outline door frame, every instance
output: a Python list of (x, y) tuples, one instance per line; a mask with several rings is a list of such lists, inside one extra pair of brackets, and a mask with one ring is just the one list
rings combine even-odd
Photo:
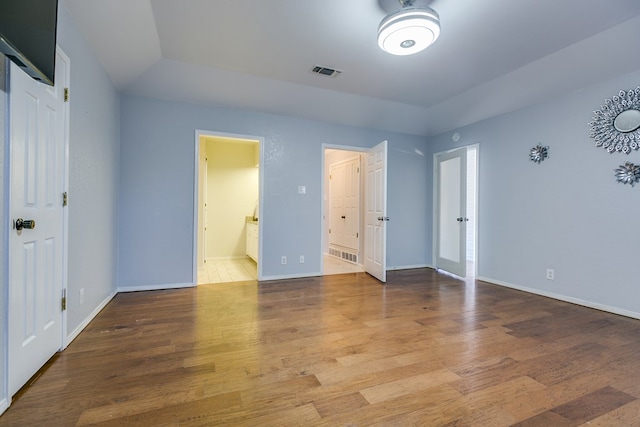
[[(364, 157), (360, 166), (361, 170), (361, 174), (366, 173), (366, 154), (383, 142), (378, 142), (372, 147), (349, 146), (349, 145), (326, 143), (322, 143), (321, 148), (321, 185), (320, 192), (321, 210), (323, 218), (320, 224), (321, 241), (320, 262), (320, 274), (324, 276), (324, 250), (328, 245), (326, 229), (327, 229), (328, 220), (325, 216), (325, 208), (328, 203), (325, 199), (326, 190), (325, 185), (325, 171), (326, 167), (325, 160), (326, 150), (330, 149), (355, 152)], [(362, 249), (360, 253), (362, 261), (358, 264), (365, 266), (364, 261), (366, 241), (366, 234), (363, 228), (366, 221), (360, 221), (360, 228), (359, 232), (361, 237), (359, 245)], [(363, 212), (366, 210), (365, 202), (365, 195), (367, 190), (366, 177), (364, 175), (364, 187), (361, 187), (361, 197), (360, 216), (367, 215)], [(384, 256), (386, 262), (386, 248), (385, 246)], [(388, 170), (388, 162), (386, 167)]]
[[(254, 135), (227, 133), (217, 131), (207, 130), (195, 129), (194, 146), (194, 183), (193, 228), (192, 263), (193, 264), (192, 277), (193, 286), (197, 286), (197, 278), (198, 258), (197, 254), (198, 246), (198, 227), (199, 205), (199, 187), (200, 137), (214, 137), (238, 139), (251, 140), (257, 140), (259, 143), (259, 193), (258, 204), (260, 221), (258, 221), (258, 259), (261, 260), (263, 255), (263, 217), (264, 173), (264, 137)], [(257, 262), (257, 276), (258, 281), (262, 280), (263, 276), (262, 262)]]
[[(365, 154), (370, 148), (343, 145), (337, 144), (323, 143), (321, 146), (321, 186), (320, 190), (321, 208), (323, 219), (320, 226), (321, 240), (320, 263), (320, 271), (321, 275), (324, 275), (324, 250), (329, 244), (325, 230), (328, 228), (324, 226), (329, 223), (329, 218), (325, 218), (325, 209), (326, 205), (329, 205), (329, 201), (325, 199), (324, 195), (326, 190), (325, 185), (325, 173), (326, 163), (325, 165), (326, 150), (330, 149), (353, 152), (356, 152), (360, 155)], [(360, 230), (362, 237), (361, 241), (358, 246), (362, 247), (362, 242), (364, 242), (364, 233)], [(360, 215), (362, 215), (362, 196), (361, 198)], [(361, 163), (361, 174), (363, 167)], [(363, 189), (361, 187), (361, 195)]]
[[(476, 154), (474, 163), (475, 169), (474, 215), (472, 220), (474, 236), (474, 248), (473, 277), (477, 277), (478, 257), (479, 257), (478, 250), (478, 230), (479, 180), (480, 158), (480, 143), (465, 145), (434, 153), (432, 158), (433, 164), (433, 199), (432, 204), (433, 208), (432, 229), (432, 265), (437, 268), (437, 243), (438, 221), (439, 215), (437, 198), (438, 196), (437, 158), (438, 156), (458, 150), (462, 148), (466, 148), (468, 153), (470, 149), (475, 149)], [(467, 157), (467, 174), (470, 166)]]
[[(12, 152), (12, 141), (10, 132), (7, 132), (7, 139), (4, 151), (5, 161), (4, 170), (5, 178), (4, 211), (5, 219), (4, 224), (7, 234), (5, 238), (4, 247), (6, 254), (6, 270), (3, 278), (7, 285), (4, 291), (5, 328), (3, 340), (4, 342), (3, 349), (5, 380), (3, 386), (3, 390), (9, 406), (12, 398), (9, 394), (9, 373), (11, 369), (9, 361), (9, 347), (11, 343), (9, 339), (8, 325), (11, 314), (11, 308), (9, 302), (9, 281), (11, 277), (11, 267), (10, 234), (12, 230), (12, 211), (13, 207), (11, 203), (13, 190), (11, 156)], [(62, 169), (62, 192), (69, 193), (69, 139), (70, 105), (69, 101), (63, 101), (62, 110), (63, 114)], [(68, 207), (63, 205), (62, 214), (62, 250), (60, 264), (62, 280), (61, 289), (64, 296), (68, 298), (67, 294), (68, 284), (68, 248), (69, 222)], [(13, 119), (10, 112), (11, 95), (10, 91), (11, 83), (11, 72), (12, 66), (7, 58), (5, 64), (7, 73), (5, 82), (8, 94), (7, 99), (6, 120), (8, 130), (12, 124)], [(67, 308), (61, 312), (60, 333), (60, 347), (57, 352), (64, 350), (68, 345), (70, 340), (67, 334)], [(56, 45), (56, 56), (60, 56), (65, 62), (67, 66), (64, 68), (63, 87), (70, 89), (70, 59), (60, 47)], [(56, 67), (56, 74), (60, 72), (60, 67)]]
[[(64, 102), (63, 110), (65, 115), (63, 136), (64, 140), (63, 157), (64, 169), (63, 173), (64, 177), (64, 190), (68, 195), (69, 189), (69, 139), (70, 107), (70, 101)], [(68, 214), (69, 210), (67, 205), (63, 211), (63, 259), (62, 263), (63, 289), (64, 294), (68, 301), (67, 289), (68, 287), (68, 254), (69, 216)], [(63, 57), (67, 64), (64, 80), (64, 86), (70, 90), (70, 67), (71, 69), (70, 59), (58, 45), (55, 53)], [(70, 341), (67, 335), (67, 317), (68, 309), (62, 311), (62, 323), (63, 333), (61, 350), (65, 350)]]
[[(197, 229), (197, 249), (196, 253), (197, 257), (197, 269), (204, 268), (205, 264), (206, 246), (206, 240), (204, 232), (207, 225), (206, 221), (207, 209), (206, 210), (207, 200), (208, 172), (208, 162), (206, 156), (202, 149), (206, 143), (200, 140), (199, 147), (200, 151), (198, 157), (199, 157), (198, 168), (198, 194), (197, 221), (196, 225)], [(202, 187), (199, 183), (203, 183)]]

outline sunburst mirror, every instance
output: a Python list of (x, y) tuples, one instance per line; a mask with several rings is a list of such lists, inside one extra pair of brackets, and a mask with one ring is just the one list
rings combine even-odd
[(594, 111), (594, 115), (592, 120), (589, 124), (591, 129), (589, 136), (595, 139), (595, 146), (604, 148), (608, 153), (619, 152), (628, 154), (633, 150), (640, 148), (640, 86), (635, 89), (631, 89), (627, 91), (622, 90), (615, 96), (606, 100), (599, 110)]

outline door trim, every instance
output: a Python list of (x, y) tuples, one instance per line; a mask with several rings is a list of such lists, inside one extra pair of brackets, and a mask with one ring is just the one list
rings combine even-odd
[[(259, 143), (259, 199), (259, 213), (258, 218), (264, 218), (263, 214), (264, 176), (264, 144), (265, 138), (261, 136), (242, 134), (227, 133), (208, 130), (195, 129), (194, 142), (194, 179), (193, 194), (194, 198), (193, 213), (193, 231), (192, 262), (193, 266), (192, 273), (192, 285), (197, 287), (197, 276), (198, 258), (197, 259), (198, 239), (199, 173), (200, 137), (210, 137), (231, 138), (249, 140), (257, 140)], [(258, 220), (258, 260), (263, 259), (263, 222)], [(257, 276), (258, 281), (263, 280), (263, 262), (258, 262), (257, 269)]]
[[(69, 134), (70, 112), (70, 101), (64, 102), (63, 111), (65, 115), (63, 135), (64, 142), (63, 155), (63, 167), (64, 191), (68, 193), (69, 189)], [(62, 264), (63, 292), (66, 292), (68, 287), (68, 253), (69, 217), (68, 213), (69, 211), (68, 206), (63, 209), (63, 257)], [(62, 346), (61, 350), (64, 350), (75, 337), (69, 337), (67, 329), (67, 317), (68, 309), (62, 312)], [(70, 82), (70, 58), (57, 46), (56, 52), (67, 62), (66, 72), (64, 78), (65, 86), (71, 93)]]

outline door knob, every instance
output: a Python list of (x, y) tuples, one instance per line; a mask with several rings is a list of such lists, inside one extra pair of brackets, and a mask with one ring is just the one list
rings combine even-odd
[(346, 219), (346, 216), (344, 215), (341, 216), (342, 219)]
[(22, 218), (18, 218), (15, 222), (15, 228), (17, 231), (21, 231), (23, 229), (34, 229), (35, 227), (35, 220), (23, 220)]
[(391, 219), (388, 217), (378, 217), (378, 219), (377, 217), (378, 221), (388, 221)]

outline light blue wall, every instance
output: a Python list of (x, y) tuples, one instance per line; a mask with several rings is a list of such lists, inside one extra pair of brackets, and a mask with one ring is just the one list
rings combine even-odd
[[(69, 224), (68, 243), (67, 334), (73, 334), (99, 306), (112, 296), (116, 288), (116, 219), (119, 149), (119, 95), (65, 8), (59, 7), (58, 44), (69, 57), (71, 66), (70, 100), (69, 159)], [(84, 303), (80, 305), (79, 292), (84, 287)]]
[[(388, 199), (390, 221), (388, 229), (388, 264), (391, 268), (427, 264), (430, 225), (421, 220), (430, 203), (424, 197), (424, 185), (430, 178), (427, 173), (427, 158), (417, 153), (426, 151), (425, 139), (421, 137), (333, 125), (312, 121), (231, 109), (215, 108), (128, 96), (123, 96), (122, 101), (118, 240), (119, 244), (119, 261), (118, 282), (120, 289), (192, 283), (195, 129), (264, 137), (263, 180), (264, 195), (261, 220), (263, 231), (263, 251), (261, 260), (264, 277), (316, 274), (320, 272), (322, 220), (321, 203), (322, 161), (322, 143), (341, 144), (358, 147), (370, 147), (385, 139), (389, 140)], [(298, 185), (306, 186), (306, 195), (297, 194)], [(279, 260), (285, 254), (291, 262), (283, 266)], [(298, 264), (299, 255), (305, 255), (305, 264)]]
[[(454, 131), (431, 138), (429, 155), (455, 147), (480, 143), (478, 226), (478, 276), (495, 282), (640, 317), (640, 264), (638, 257), (640, 198), (640, 184), (633, 187), (615, 182), (614, 170), (626, 161), (640, 164), (640, 153), (625, 154), (609, 154), (601, 148), (594, 147), (594, 142), (588, 135), (593, 112), (621, 89), (631, 89), (640, 85), (640, 71), (552, 100), (544, 104), (491, 119), (457, 130), (461, 135), (460, 141), (454, 144), (451, 137)], [(529, 150), (539, 143), (549, 147), (549, 158), (540, 164), (529, 161)], [(555, 269), (555, 281), (545, 280), (546, 268)], [(432, 198), (432, 188), (428, 188), (428, 198)]]

